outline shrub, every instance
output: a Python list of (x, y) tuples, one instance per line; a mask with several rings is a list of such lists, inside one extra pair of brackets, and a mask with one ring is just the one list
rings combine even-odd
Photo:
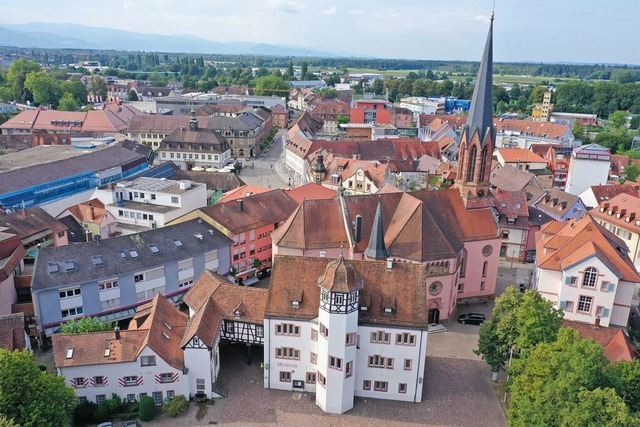
[(106, 404), (99, 404), (93, 414), (94, 421), (97, 423), (105, 422), (109, 419), (111, 414), (110, 413), (109, 409)]
[(155, 407), (153, 398), (149, 396), (144, 396), (141, 400), (139, 406), (139, 416), (142, 421), (148, 421), (153, 420)]
[(96, 412), (97, 406), (94, 402), (89, 401), (85, 401), (77, 405), (73, 413), (73, 420), (74, 424), (82, 426), (94, 422), (94, 413)]
[(112, 397), (106, 401), (106, 405), (111, 415), (120, 413), (123, 409), (123, 403), (122, 399), (118, 394), (114, 393), (112, 393)]
[(42, 372), (47, 372), (47, 366), (43, 364), (39, 364), (38, 367)]
[(189, 403), (185, 397), (185, 396), (180, 395), (175, 397), (171, 400), (164, 403), (162, 410), (163, 415), (170, 417), (176, 417), (185, 413), (187, 410)]

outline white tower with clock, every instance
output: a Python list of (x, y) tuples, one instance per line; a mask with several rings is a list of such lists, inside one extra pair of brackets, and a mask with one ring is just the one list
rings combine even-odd
[(341, 255), (339, 258), (329, 263), (323, 276), (319, 278), (317, 283), (320, 288), (320, 302), (319, 311), (316, 398), (316, 404), (326, 412), (333, 413), (343, 413), (353, 408), (355, 380), (356, 340), (357, 342), (359, 292), (363, 287), (363, 282), (352, 265), (345, 262)]

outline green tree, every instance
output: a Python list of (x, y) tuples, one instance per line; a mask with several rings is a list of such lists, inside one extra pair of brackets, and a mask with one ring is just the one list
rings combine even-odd
[(576, 120), (573, 125), (572, 128), (572, 132), (574, 136), (577, 140), (584, 141), (586, 136), (586, 130), (584, 125), (578, 120)]
[(142, 421), (149, 421), (153, 419), (155, 410), (154, 399), (149, 396), (145, 396), (140, 400), (139, 411), (139, 416)]
[(24, 427), (55, 426), (67, 425), (77, 403), (75, 393), (72, 388), (65, 386), (63, 377), (53, 374), (49, 374), (40, 370), (32, 353), (28, 351), (11, 351), (0, 349), (0, 403), (0, 413), (5, 415)]
[(611, 74), (611, 81), (622, 84), (627, 83), (631, 83), (637, 81), (638, 77), (638, 72), (635, 70), (631, 70), (620, 69), (614, 70)]
[(7, 418), (5, 415), (1, 414), (0, 415), (0, 427), (21, 427), (11, 419)]
[(480, 326), (479, 346), (475, 353), (482, 356), (491, 367), (494, 372), (503, 367), (512, 351), (517, 354), (524, 355), (529, 352), (538, 344), (544, 342), (551, 342), (555, 340), (562, 321), (563, 315), (562, 311), (555, 308), (553, 303), (542, 298), (539, 293), (534, 290), (529, 290), (523, 294), (513, 286), (509, 286), (502, 295), (498, 298), (490, 319)]
[(626, 124), (627, 114), (626, 112), (622, 111), (615, 111), (609, 115), (608, 119), (611, 124), (614, 128), (622, 128)]
[(632, 140), (632, 138), (623, 127), (609, 131), (604, 131), (597, 134), (593, 142), (611, 149), (612, 154), (616, 154), (624, 151), (630, 149)]
[(350, 116), (343, 114), (339, 114), (337, 117), (336, 121), (339, 127), (340, 124), (348, 124), (350, 121)]
[(291, 79), (295, 78), (294, 77), (294, 72), (293, 63), (290, 61), (287, 69), (286, 78)]
[(102, 321), (95, 317), (84, 317), (79, 320), (75, 318), (66, 322), (61, 325), (61, 332), (64, 334), (76, 334), (108, 331), (113, 329), (113, 323), (108, 321)]
[(27, 90), (25, 93), (24, 86), (27, 74), (34, 72), (42, 71), (42, 67), (37, 62), (21, 58), (12, 63), (7, 73), (7, 79), (13, 90), (14, 99), (25, 103), (28, 100), (32, 100), (31, 94)]
[(597, 388), (594, 390), (582, 390), (578, 392), (577, 401), (559, 415), (563, 421), (563, 425), (569, 427), (579, 427), (590, 426), (597, 427), (602, 426), (631, 427), (640, 425), (640, 416), (631, 412), (629, 407), (617, 393), (613, 388)]
[(626, 180), (635, 181), (637, 180), (638, 176), (640, 176), (640, 168), (636, 163), (632, 163), (625, 169)]
[(544, 95), (547, 90), (547, 87), (543, 86), (537, 86), (532, 91), (529, 99), (531, 103), (541, 103), (543, 100)]
[[(608, 363), (599, 344), (592, 340), (582, 340), (576, 330), (563, 328), (558, 333), (556, 341), (551, 343), (541, 343), (527, 355), (518, 359), (514, 359), (512, 367), (509, 371), (511, 376), (508, 386), (511, 393), (511, 401), (507, 414), (510, 426), (569, 426), (578, 406), (581, 392), (587, 390), (594, 390), (601, 385), (603, 377), (603, 369)], [(587, 413), (592, 418), (598, 419), (597, 407)]]
[(89, 78), (88, 85), (88, 92), (96, 96), (102, 96), (106, 100), (107, 90), (107, 83), (102, 77), (98, 76), (94, 76)]
[(306, 62), (302, 62), (301, 68), (301, 72), (300, 77), (301, 75), (301, 81), (307, 75), (308, 71), (308, 63)]
[(38, 104), (57, 106), (58, 100), (57, 85), (55, 80), (44, 72), (42, 71), (35, 72), (32, 72), (26, 75), (24, 87), (30, 91), (33, 96), (33, 101)]
[(58, 105), (58, 110), (65, 111), (77, 111), (79, 107), (78, 104), (72, 94), (67, 91), (60, 99)]
[(127, 92), (128, 101), (136, 102), (134, 101), (139, 101), (139, 99), (136, 91), (132, 89), (130, 90)]
[(630, 121), (630, 129), (634, 130), (638, 130), (640, 127), (640, 115), (637, 114), (633, 116)]
[(283, 78), (272, 75), (261, 77), (256, 80), (256, 85), (254, 90), (257, 95), (264, 96), (278, 96), (282, 97), (287, 95), (287, 94), (290, 89), (289, 85)]
[(83, 105), (86, 101), (87, 95), (87, 91), (85, 85), (78, 79), (73, 78), (59, 83), (59, 93), (72, 93), (73, 97), (78, 105)]
[(604, 372), (607, 386), (615, 389), (617, 393), (630, 408), (634, 412), (640, 413), (640, 361), (634, 360), (630, 362), (622, 361), (607, 366)]

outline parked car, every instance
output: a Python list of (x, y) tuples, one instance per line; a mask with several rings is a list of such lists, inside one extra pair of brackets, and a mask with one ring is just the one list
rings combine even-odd
[(121, 427), (139, 427), (140, 425), (138, 421), (136, 420), (129, 420), (122, 423)]
[(111, 422), (104, 422), (99, 424), (95, 427), (114, 427), (113, 423)]
[(458, 317), (458, 322), (464, 324), (470, 324), (479, 325), (485, 321), (486, 320), (486, 316), (484, 314), (480, 313), (463, 313), (465, 314), (460, 314)]

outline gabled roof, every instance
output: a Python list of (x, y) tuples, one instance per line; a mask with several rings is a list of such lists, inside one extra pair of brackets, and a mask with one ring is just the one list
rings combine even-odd
[(240, 286), (229, 283), (227, 279), (205, 270), (185, 296), (184, 301), (195, 314), (190, 320), (186, 332), (183, 337), (181, 345), (183, 348), (195, 335), (208, 346), (213, 347), (223, 319), (232, 319), (243, 322), (259, 324), (263, 323), (268, 293), (267, 289)]
[(564, 320), (561, 326), (575, 329), (583, 339), (592, 339), (599, 343), (604, 349), (604, 355), (611, 363), (615, 363), (619, 361), (631, 361), (640, 357), (640, 353), (627, 336), (622, 329), (615, 327), (602, 327), (574, 321)]
[(98, 224), (102, 223), (108, 211), (105, 208), (104, 204), (97, 198), (90, 199), (91, 200), (74, 205), (68, 208), (68, 211), (78, 220), (82, 222), (86, 222)]
[[(422, 265), (410, 263), (393, 263), (392, 268), (387, 270), (386, 261), (365, 261), (343, 260), (344, 265), (353, 267), (352, 273), (362, 280), (364, 286), (360, 291), (360, 306), (367, 306), (368, 310), (359, 314), (359, 324), (388, 325), (425, 329), (428, 323), (426, 281), (426, 271)], [(296, 257), (275, 255), (274, 262), (265, 313), (265, 317), (303, 319), (310, 320), (318, 316), (320, 293), (319, 278), (324, 277), (329, 265), (341, 261), (327, 258)], [(292, 298), (299, 302), (296, 306), (292, 306)], [(384, 309), (390, 309), (387, 314)]]
[(505, 163), (514, 163), (518, 162), (523, 163), (547, 163), (545, 159), (539, 156), (531, 150), (520, 148), (502, 148), (496, 150), (498, 155), (503, 159)]
[(528, 217), (529, 213), (528, 212), (526, 196), (523, 191), (507, 191), (498, 189), (493, 192), (495, 200), (495, 207), (499, 214), (513, 218), (521, 216)]
[(591, 215), (587, 214), (583, 218), (562, 223), (555, 221), (544, 225), (538, 235), (536, 248), (537, 256), (536, 263), (539, 268), (561, 271), (576, 263), (594, 256), (598, 258), (612, 269), (615, 274), (623, 280), (633, 282), (640, 282), (640, 278), (628, 254), (628, 249), (623, 241), (598, 224)]
[(274, 224), (287, 219), (294, 212), (298, 204), (281, 189), (276, 189), (266, 192), (252, 195), (242, 198), (242, 202), (239, 200), (234, 200), (227, 202), (217, 203), (211, 206), (200, 208), (199, 211), (213, 220), (232, 234), (236, 234), (263, 226), (269, 224)]
[[(249, 184), (246, 184), (226, 192), (223, 195), (218, 201), (217, 203), (227, 202), (239, 199), (242, 199), (246, 197), (271, 191), (274, 191), (271, 189), (266, 187), (262, 187)], [(230, 174), (222, 174), (225, 175), (232, 175)]]
[(23, 313), (18, 313), (16, 314), (12, 314), (0, 316), (0, 349), (5, 349), (11, 351), (25, 349), (26, 345), (25, 328), (25, 321)]
[(313, 182), (311, 182), (304, 185), (292, 189), (287, 192), (288, 196), (300, 204), (305, 200), (330, 199), (335, 197), (338, 194), (333, 190)]
[(612, 198), (604, 201), (600, 202), (598, 207), (594, 208), (591, 213), (595, 218), (599, 218), (609, 223), (613, 223), (619, 227), (636, 232), (640, 232), (640, 226), (636, 225), (636, 221), (640, 219), (640, 197), (636, 195), (632, 195), (625, 193), (620, 193)]
[(519, 191), (524, 189), (531, 181), (535, 176), (528, 171), (520, 170), (510, 165), (504, 165), (506, 166), (496, 168), (491, 171), (490, 182), (491, 186), (507, 191)]
[(22, 241), (30, 237), (39, 233), (47, 231), (57, 233), (66, 231), (68, 229), (61, 222), (53, 217), (41, 208), (36, 205), (25, 210), (20, 210), (4, 216), (0, 216), (0, 227), (5, 227), (16, 234)]
[[(577, 204), (581, 205), (581, 201), (579, 197), (558, 189), (554, 188), (543, 190), (536, 189), (531, 186), (527, 186), (525, 189), (526, 192), (532, 195), (531, 200), (527, 194), (529, 204), (550, 215), (556, 215), (561, 217), (570, 212), (575, 206)], [(583, 207), (579, 208), (582, 209), (584, 213)]]
[(161, 295), (157, 294), (151, 302), (139, 307), (127, 330), (120, 331), (120, 339), (116, 339), (116, 335), (114, 331), (79, 334), (55, 334), (53, 338), (54, 360), (57, 368), (132, 362), (136, 360), (144, 349), (148, 347), (173, 368), (180, 370), (184, 370), (184, 363), (183, 352), (179, 345), (187, 325), (187, 315), (181, 312)]

